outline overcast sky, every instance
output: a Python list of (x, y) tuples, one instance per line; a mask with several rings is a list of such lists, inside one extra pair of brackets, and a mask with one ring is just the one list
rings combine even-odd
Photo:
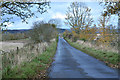
[[(61, 20), (61, 24), (63, 25), (59, 28), (66, 28), (64, 29), (68, 28), (67, 29), (70, 27), (64, 24), (64, 23), (66, 15), (65, 16), (67, 9), (67, 8), (70, 4), (72, 2), (51, 2), (50, 5), (51, 8), (50, 9), (49, 8), (47, 12), (42, 14), (42, 15), (38, 13), (36, 14), (38, 17), (39, 18), (34, 18), (36, 17), (28, 19), (29, 24), (28, 22), (28, 24), (24, 23), (22, 23), (21, 19), (20, 19), (16, 17), (15, 16), (13, 20), (15, 23), (8, 25), (8, 29), (30, 29), (32, 25), (33, 22), (40, 20), (40, 21), (43, 20), (47, 22), (48, 21), (51, 19), (56, 18), (60, 18)], [(86, 6), (88, 6), (91, 10), (91, 15), (93, 18), (95, 24), (99, 23), (98, 22), (98, 20), (100, 16), (102, 11), (103, 11), (103, 8), (100, 4), (99, 6), (99, 2), (85, 2)], [(110, 24), (113, 24), (117, 26), (118, 22), (118, 16), (115, 15), (113, 16), (112, 17)]]

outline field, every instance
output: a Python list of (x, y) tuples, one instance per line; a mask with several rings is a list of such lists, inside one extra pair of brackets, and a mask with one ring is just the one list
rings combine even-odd
[[(53, 60), (54, 59), (52, 59), (56, 51), (57, 43), (55, 42), (51, 42), (53, 43), (49, 45), (51, 46), (48, 46), (44, 52), (40, 54), (39, 53), (36, 57), (32, 57), (34, 58), (30, 60), (32, 61), (27, 62), (25, 61), (20, 63), (22, 64), (18, 65), (17, 65), (12, 68), (10, 66), (6, 68), (4, 68), (3, 73), (4, 71), (3, 78), (39, 78), (41, 79), (47, 77), (46, 70), (47, 72), (47, 69), (50, 65)], [(11, 70), (8, 70), (9, 69)]]
[(23, 39), (25, 40), (18, 40), (4, 41), (0, 41), (0, 50), (7, 52), (11, 51), (9, 50), (13, 50), (17, 49), (17, 47), (21, 48), (30, 41), (26, 39), (27, 40)]
[[(38, 77), (42, 76), (42, 77), (44, 76), (46, 72), (46, 68), (49, 66), (52, 61), (52, 57), (54, 56), (56, 49), (57, 46), (55, 45), (57, 44), (55, 39), (52, 39), (49, 43), (45, 42), (39, 43), (33, 43), (28, 39), (22, 39), (20, 40), (13, 40), (0, 42), (2, 53), (2, 77), (5, 78), (29, 78), (31, 75), (32, 79), (34, 77)], [(43, 75), (39, 74), (41, 76), (38, 76), (38, 72), (41, 73), (43, 73)], [(48, 57), (48, 60), (45, 58)], [(21, 73), (18, 72), (21, 71)], [(45, 73), (42, 72), (45, 71)], [(40, 62), (39, 60), (40, 57)], [(49, 47), (50, 46), (52, 47)], [(20, 48), (17, 48), (18, 47)]]

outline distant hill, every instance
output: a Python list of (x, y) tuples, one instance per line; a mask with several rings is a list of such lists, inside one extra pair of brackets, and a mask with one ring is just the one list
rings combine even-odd
[(71, 30), (70, 29), (63, 29), (57, 28), (57, 31), (60, 33), (62, 33), (66, 30), (70, 31), (71, 33)]
[[(6, 32), (14, 34), (15, 33), (23, 33), (31, 30), (33, 29), (20, 29), (18, 30), (3, 30), (3, 32), (8, 33)], [(63, 29), (57, 28), (57, 31), (60, 33), (62, 33), (66, 30), (68, 29)]]
[(32, 30), (30, 29), (22, 29), (18, 30), (2, 30), (2, 32), (8, 33), (6, 32), (14, 34), (15, 33), (22, 33)]
[[(31, 30), (33, 29), (21, 29), (19, 30), (8, 30), (6, 31), (2, 30), (6, 33), (9, 32), (10, 33), (14, 33), (12, 34), (17, 33), (23, 33)], [(63, 33), (65, 30), (69, 30), (67, 31), (71, 32), (71, 29), (63, 29), (57, 28), (57, 30), (59, 33)], [(119, 30), (117, 29), (114, 30), (118, 33), (120, 33), (120, 28)], [(98, 33), (100, 32), (95, 32)]]
[(57, 28), (57, 31), (60, 33), (62, 33), (67, 29), (63, 29)]

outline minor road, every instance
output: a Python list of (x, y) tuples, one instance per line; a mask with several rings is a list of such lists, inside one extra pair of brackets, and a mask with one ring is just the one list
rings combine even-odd
[(89, 55), (78, 50), (69, 45), (64, 39), (59, 37), (59, 38), (56, 54), (54, 59), (56, 60), (52, 63), (51, 69), (50, 67), (49, 72), (50, 70), (49, 75), (49, 77), (52, 78), (118, 78), (118, 71), (115, 69), (111, 68), (107, 66), (102, 62), (90, 56)]

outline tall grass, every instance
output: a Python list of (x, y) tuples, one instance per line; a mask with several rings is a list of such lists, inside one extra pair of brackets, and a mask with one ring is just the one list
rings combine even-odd
[(19, 65), (17, 65), (12, 68), (11, 69), (8, 65), (7, 70), (4, 69), (4, 71), (7, 71), (3, 74), (3, 78), (43, 78), (47, 76), (45, 74), (47, 69), (53, 60), (52, 59), (56, 51), (57, 43), (55, 42), (51, 43), (53, 44), (49, 44), (51, 45), (47, 47), (45, 51), (41, 54), (39, 54), (30, 61), (28, 62), (23, 62)]
[(9, 52), (1, 52), (3, 53), (2, 56), (2, 63), (3, 71), (3, 75), (8, 75), (9, 74), (9, 70), (13, 68), (17, 65), (19, 65), (24, 62), (29, 62), (34, 58), (40, 54), (44, 51), (47, 49), (45, 48), (49, 45), (46, 43), (41, 43), (37, 44), (31, 44), (27, 45), (24, 47), (20, 49), (12, 50)]
[(58, 39), (57, 37), (56, 41), (53, 41), (48, 44), (50, 45), (44, 43), (30, 44), (27, 45), (23, 48), (18, 51), (18, 54), (17, 51), (12, 51), (9, 53), (4, 53), (2, 56), (3, 60), (2, 61), (3, 65), (2, 76), (4, 78), (43, 78), (47, 76), (46, 73), (47, 69), (50, 65), (53, 60), (54, 59), (52, 59), (56, 51), (57, 43), (57, 39)]

